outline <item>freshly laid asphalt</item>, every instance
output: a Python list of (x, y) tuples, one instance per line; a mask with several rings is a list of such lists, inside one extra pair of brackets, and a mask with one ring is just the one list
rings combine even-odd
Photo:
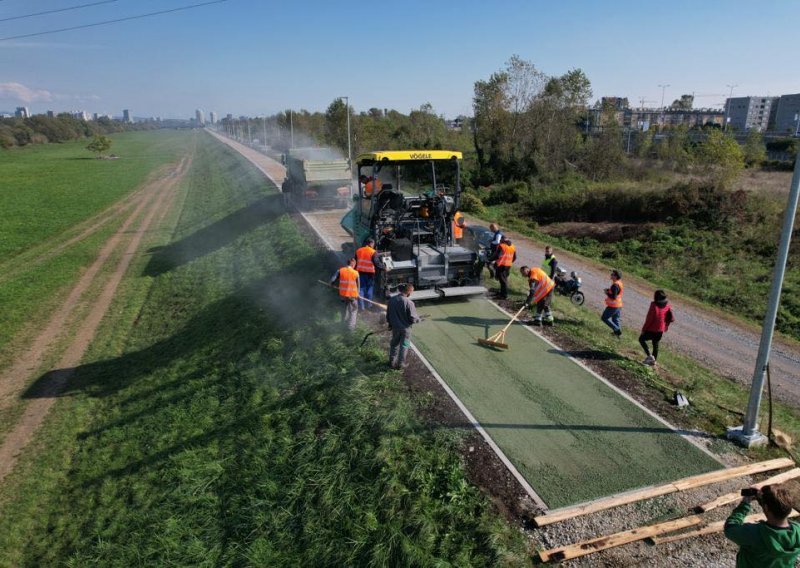
[(667, 425), (648, 413), (519, 323), (512, 325), (506, 337), (507, 351), (484, 347), (476, 341), (499, 331), (510, 319), (485, 299), (423, 305), (419, 310), (431, 316), (414, 327), (412, 340), (549, 507), (556, 508), (720, 468), (721, 464)]

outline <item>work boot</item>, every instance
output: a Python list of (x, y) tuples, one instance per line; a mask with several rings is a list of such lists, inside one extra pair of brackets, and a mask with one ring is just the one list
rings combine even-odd
[(535, 326), (542, 326), (542, 320), (539, 318), (534, 318), (532, 322), (532, 325)]
[(552, 327), (554, 324), (554, 320), (552, 319), (546, 319), (544, 320), (543, 321), (543, 325)]
[(618, 339), (621, 339), (622, 332), (621, 329), (617, 329), (619, 330), (614, 330), (613, 333)]
[(651, 356), (653, 355), (649, 355), (641, 362), (645, 365), (651, 366), (655, 364), (655, 358)]

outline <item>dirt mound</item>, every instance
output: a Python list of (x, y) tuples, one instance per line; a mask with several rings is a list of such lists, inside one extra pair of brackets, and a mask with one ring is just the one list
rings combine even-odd
[(566, 223), (555, 223), (539, 227), (539, 230), (549, 235), (559, 237), (565, 237), (573, 239), (590, 238), (600, 242), (610, 243), (638, 237), (648, 232), (658, 224), (650, 223), (631, 224), (621, 223), (564, 222)]

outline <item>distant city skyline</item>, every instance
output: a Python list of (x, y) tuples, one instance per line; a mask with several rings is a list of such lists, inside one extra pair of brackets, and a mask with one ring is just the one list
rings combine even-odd
[[(768, 97), (800, 92), (793, 51), (786, 44), (795, 34), (798, 3), (785, 0), (758, 4), (737, 0), (711, 0), (701, 3), (678, 0), (665, 4), (643, 4), (627, 0), (611, 4), (597, 0), (558, 3), (518, 0), (487, 4), (469, 0), (458, 5), (410, 0), (392, 12), (392, 29), (365, 26), (376, 5), (366, 2), (329, 3), (318, 1), (269, 5), (251, 0), (230, 0), (224, 3), (157, 17), (42, 36), (0, 42), (0, 112), (26, 105), (33, 113), (82, 111), (119, 116), (124, 108), (136, 109), (135, 116), (190, 119), (197, 108), (218, 114), (259, 116), (287, 109), (322, 111), (338, 96), (347, 96), (357, 113), (375, 107), (407, 112), (426, 103), (448, 118), (471, 113), (473, 85), (501, 69), (512, 54), (518, 54), (549, 75), (557, 75), (581, 67), (592, 82), (594, 101), (604, 96), (628, 97), (632, 106), (659, 106), (663, 96), (666, 105), (684, 94), (696, 93), (695, 106), (722, 108), (733, 84), (733, 97)], [(181, 0), (125, 1), (0, 24), (0, 38), (89, 23), (185, 5)], [(31, 12), (24, 2), (0, 3), (0, 20)], [(35, 6), (42, 11), (62, 7), (56, 0), (43, 0)]]

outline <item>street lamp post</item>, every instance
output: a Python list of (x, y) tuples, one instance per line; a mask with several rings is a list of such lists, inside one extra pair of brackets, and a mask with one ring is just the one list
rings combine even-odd
[(353, 173), (352, 164), (351, 141), (350, 113), (349, 110), (349, 97), (347, 96), (340, 97), (345, 100), (346, 104), (347, 135), (348, 157), (348, 164), (350, 169), (351, 175), (351, 195), (352, 193), (352, 181)]
[(664, 107), (665, 89), (670, 86), (672, 85), (668, 84), (660, 84), (658, 85), (661, 89), (662, 87), (661, 109), (661, 122), (663, 127), (665, 121), (664, 116)]
[(785, 272), (789, 249), (800, 192), (800, 154), (797, 155), (796, 161), (786, 210), (778, 253), (772, 280), (772, 284), (754, 371), (748, 405), (742, 427), (728, 429), (728, 437), (747, 447), (767, 444), (768, 438), (757, 431), (758, 414), (763, 390), (764, 377), (768, 367), (773, 335)]
[(290, 108), (290, 148), (294, 148), (294, 143), (293, 124), (293, 112)]
[(266, 114), (263, 118), (263, 122), (264, 140), (263, 139), (264, 144), (264, 148), (265, 154), (267, 151), (267, 119)]
[(739, 85), (737, 83), (732, 85), (726, 85), (729, 89), (729, 96), (727, 102), (726, 108), (725, 121), (723, 130), (727, 132), (727, 127), (730, 120), (730, 110), (732, 97), (733, 89)]

